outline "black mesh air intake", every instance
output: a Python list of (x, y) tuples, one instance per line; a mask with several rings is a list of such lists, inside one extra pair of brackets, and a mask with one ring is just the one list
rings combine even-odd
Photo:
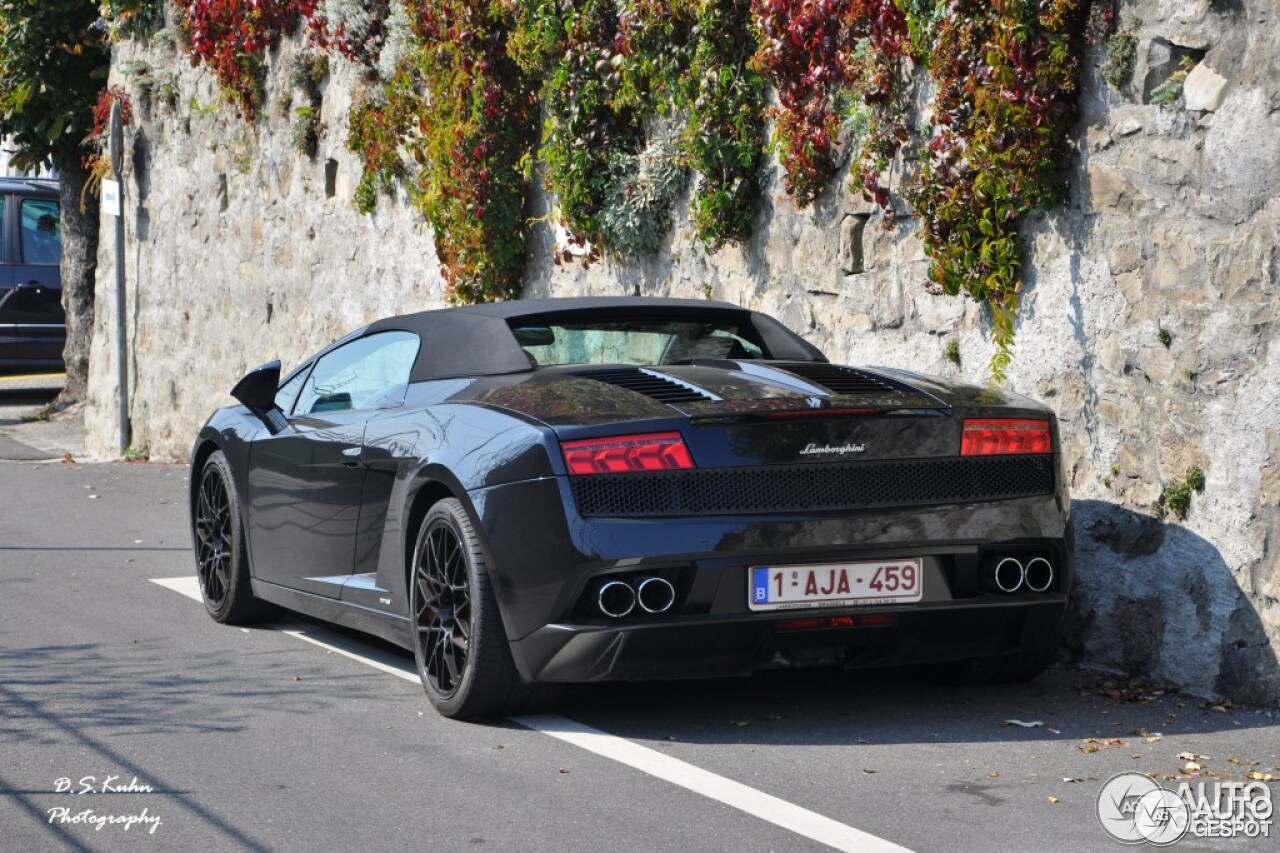
[(573, 375), (606, 383), (639, 393), (664, 403), (697, 402), (715, 401), (716, 397), (671, 379), (632, 367), (581, 371), (577, 372)]
[(825, 388), (838, 395), (876, 394), (878, 395), (900, 393), (905, 389), (899, 384), (859, 370), (842, 366), (815, 362), (797, 362), (795, 363), (780, 363), (772, 365)]
[(895, 460), (792, 466), (765, 466), (635, 474), (592, 475), (571, 477), (572, 490), (580, 513), (585, 516), (692, 516), (882, 508), (978, 502), (1049, 494), (1054, 488), (1054, 461), (1051, 455)]

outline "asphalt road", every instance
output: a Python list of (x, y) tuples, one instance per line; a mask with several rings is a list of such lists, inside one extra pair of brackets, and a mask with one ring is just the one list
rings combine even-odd
[[(173, 465), (0, 462), (0, 790), (0, 850), (318, 850), (322, 849), (783, 851), (828, 849), (812, 837), (770, 822), (792, 803), (804, 826), (841, 825), (914, 850), (1121, 850), (1098, 827), (1094, 804), (1102, 781), (1123, 770), (1176, 774), (1190, 751), (1205, 767), (1240, 780), (1249, 769), (1280, 773), (1280, 727), (1270, 714), (1249, 709), (1214, 710), (1186, 695), (1107, 696), (1096, 674), (1057, 668), (1032, 685), (960, 690), (893, 675), (809, 671), (743, 680), (575, 688), (557, 713), (529, 723), (551, 728), (579, 723), (598, 729), (601, 755), (509, 720), (482, 725), (446, 721), (435, 714), (418, 685), (402, 677), (412, 659), (384, 645), (299, 620), (253, 630), (217, 626), (192, 599), (152, 581), (192, 576), (184, 503), (185, 468)], [(676, 775), (745, 808), (689, 791), (669, 779), (626, 764), (627, 752), (675, 757)], [(1271, 841), (1181, 842), (1177, 849), (1277, 849)], [(61, 822), (56, 811), (150, 820), (129, 825)], [(1044, 722), (1034, 729), (1000, 725), (1007, 719)], [(769, 795), (757, 816), (750, 789)], [(71, 794), (87, 776), (96, 793)], [(150, 791), (102, 792), (106, 787), (150, 787)]]

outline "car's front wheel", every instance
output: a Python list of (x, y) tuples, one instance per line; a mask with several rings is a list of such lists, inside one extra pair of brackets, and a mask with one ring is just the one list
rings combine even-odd
[(211, 617), (220, 623), (247, 624), (259, 620), (269, 613), (268, 607), (253, 596), (240, 505), (230, 465), (222, 451), (215, 451), (206, 461), (201, 471), (193, 512), (194, 541), (198, 580), (205, 608)]
[(410, 603), (417, 668), (428, 697), (439, 712), (449, 718), (489, 717), (530, 710), (553, 701), (558, 689), (552, 685), (528, 685), (523, 682), (512, 659), (481, 543), (460, 501), (450, 498), (436, 503), (427, 514), (419, 530), (411, 568)]

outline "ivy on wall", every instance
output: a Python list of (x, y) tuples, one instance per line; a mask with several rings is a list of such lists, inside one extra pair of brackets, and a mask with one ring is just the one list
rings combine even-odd
[[(851, 185), (884, 210), (885, 227), (893, 227), (895, 205), (919, 216), (932, 285), (950, 294), (965, 293), (989, 307), (997, 351), (991, 366), (996, 379), (1008, 370), (1021, 285), (1020, 223), (1029, 212), (1061, 203), (1064, 190), (1058, 167), (1068, 156), (1083, 0), (178, 0), (196, 61), (207, 63), (248, 120), (260, 105), (266, 52), (302, 19), (313, 43), (348, 58), (378, 82), (374, 94), (352, 107), (349, 143), (365, 164), (354, 202), (368, 212), (382, 189), (402, 181), (435, 230), (437, 250), (455, 300), (513, 299), (520, 293), (527, 229), (525, 202), (534, 159), (572, 241), (629, 256), (655, 251), (670, 228), (674, 205), (693, 175), (689, 214), (698, 237), (711, 251), (749, 239), (760, 209), (767, 117), (787, 192), (801, 208), (816, 201), (851, 155)], [(923, 72), (938, 90), (924, 127), (911, 127)], [(893, 204), (892, 175), (905, 204)], [(766, 109), (770, 87), (778, 101)]]
[(932, 122), (933, 134), (911, 201), (923, 224), (925, 249), (931, 261), (929, 278), (949, 294), (966, 293), (990, 308), (996, 349), (990, 368), (994, 379), (1003, 379), (1011, 359), (1015, 320), (1022, 288), (1019, 227), (1023, 217), (1036, 208), (1051, 208), (1064, 201), (1066, 188), (1059, 169), (1070, 157), (1069, 127), (1073, 114), (1077, 64), (1072, 44), (1078, 33), (1079, 0), (953, 0), (951, 14), (940, 23), (929, 69), (938, 89)]

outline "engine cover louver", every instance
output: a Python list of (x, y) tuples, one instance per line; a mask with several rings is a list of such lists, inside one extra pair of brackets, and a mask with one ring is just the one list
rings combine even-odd
[(695, 387), (657, 373), (633, 367), (627, 367), (575, 372), (575, 376), (590, 379), (623, 388), (643, 395), (663, 403), (711, 402), (718, 401), (719, 397)]
[(886, 395), (895, 395), (904, 393), (904, 388), (896, 383), (853, 368), (817, 362), (795, 362), (773, 365), (805, 380), (823, 387), (838, 395), (861, 395), (865, 394)]

